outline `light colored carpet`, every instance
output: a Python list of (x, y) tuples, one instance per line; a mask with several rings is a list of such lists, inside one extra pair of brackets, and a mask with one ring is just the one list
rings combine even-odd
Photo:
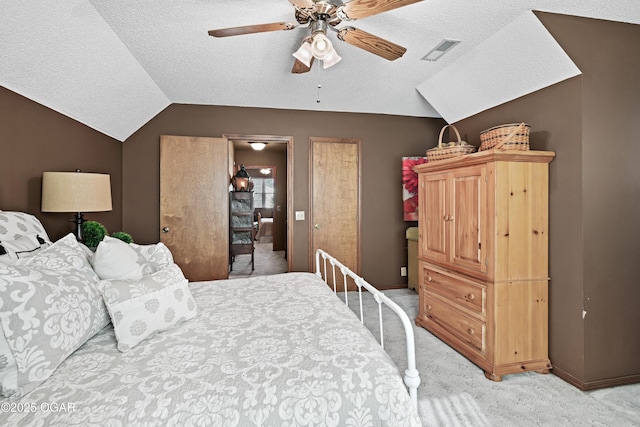
[[(583, 392), (553, 374), (522, 373), (504, 376), (502, 382), (494, 382), (485, 378), (482, 370), (430, 333), (413, 322), (418, 313), (418, 295), (414, 290), (398, 289), (383, 292), (404, 309), (412, 321), (416, 344), (417, 367), (420, 372), (422, 383), (418, 390), (420, 416), (424, 426), (471, 426), (475, 427), (496, 426), (613, 426), (617, 427), (640, 426), (640, 384)], [(404, 331), (396, 315), (385, 307), (383, 311), (385, 348), (402, 372), (406, 369), (406, 349)], [(365, 323), (377, 339), (379, 332), (376, 303), (370, 294), (365, 294), (364, 306), (375, 309), (372, 316), (365, 316)], [(348, 298), (352, 309), (359, 315), (356, 295)]]
[(272, 251), (273, 243), (266, 239), (268, 241), (255, 242), (254, 259), (254, 270), (251, 269), (251, 254), (236, 255), (233, 265), (233, 269), (229, 274), (229, 278), (246, 277), (269, 275), (287, 272), (288, 268), (287, 262), (284, 251)]

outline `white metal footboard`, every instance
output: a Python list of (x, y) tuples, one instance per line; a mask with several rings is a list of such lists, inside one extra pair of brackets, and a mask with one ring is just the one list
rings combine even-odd
[[(315, 274), (330, 285), (327, 271), (327, 260), (331, 266), (333, 279), (332, 287), (333, 286), (334, 293), (337, 293), (337, 285), (336, 266), (340, 270), (343, 280), (345, 303), (348, 307), (347, 277), (351, 277), (354, 281), (358, 288), (358, 292), (360, 312), (360, 320), (364, 325), (364, 318), (362, 300), (362, 289), (363, 287), (372, 294), (373, 297), (378, 304), (378, 312), (380, 328), (380, 344), (384, 349), (384, 340), (382, 310), (382, 303), (388, 306), (391, 310), (397, 314), (403, 324), (406, 336), (407, 364), (407, 368), (405, 371), (404, 382), (408, 389), (414, 406), (417, 411), (417, 389), (421, 381), (415, 362), (415, 344), (414, 335), (411, 322), (408, 316), (403, 309), (377, 289), (336, 259), (323, 250), (319, 249), (315, 253), (316, 259), (316, 270)], [(324, 278), (322, 272), (325, 271)], [(322, 265), (320, 259), (322, 256)]]

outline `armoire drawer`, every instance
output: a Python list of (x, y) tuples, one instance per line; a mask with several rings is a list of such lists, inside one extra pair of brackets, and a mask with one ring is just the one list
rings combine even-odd
[(486, 316), (486, 285), (450, 275), (445, 272), (423, 265), (423, 285), (426, 291), (436, 293), (452, 303), (463, 307), (484, 317)]
[(486, 350), (486, 323), (475, 318), (471, 317), (440, 301), (438, 297), (426, 291), (421, 314), (427, 319), (427, 322), (433, 322), (457, 338), (484, 354)]

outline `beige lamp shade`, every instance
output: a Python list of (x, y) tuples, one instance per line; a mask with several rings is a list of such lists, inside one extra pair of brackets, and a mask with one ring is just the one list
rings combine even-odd
[(75, 172), (43, 172), (41, 212), (96, 212), (112, 210), (110, 175), (106, 174)]

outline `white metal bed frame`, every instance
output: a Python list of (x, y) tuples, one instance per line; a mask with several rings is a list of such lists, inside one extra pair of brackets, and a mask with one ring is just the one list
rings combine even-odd
[[(378, 304), (378, 310), (380, 333), (380, 344), (384, 350), (384, 338), (382, 312), (382, 302), (391, 309), (400, 319), (403, 325), (406, 336), (407, 368), (405, 371), (404, 382), (407, 387), (415, 409), (418, 410), (417, 399), (417, 389), (421, 381), (415, 362), (415, 342), (412, 324), (408, 316), (403, 309), (385, 295), (352, 271), (338, 260), (321, 249), (317, 249), (315, 256), (316, 272), (314, 273), (330, 286), (327, 270), (327, 260), (332, 267), (333, 285), (333, 291), (337, 295), (337, 286), (336, 265), (339, 269), (343, 278), (345, 304), (348, 306), (347, 277), (351, 277), (354, 281), (358, 288), (359, 305), (360, 315), (360, 320), (364, 325), (364, 317), (362, 301), (362, 287), (371, 293), (374, 299)], [(321, 256), (323, 261), (322, 267), (325, 269), (321, 270), (320, 260)], [(323, 277), (322, 271), (326, 272)]]

